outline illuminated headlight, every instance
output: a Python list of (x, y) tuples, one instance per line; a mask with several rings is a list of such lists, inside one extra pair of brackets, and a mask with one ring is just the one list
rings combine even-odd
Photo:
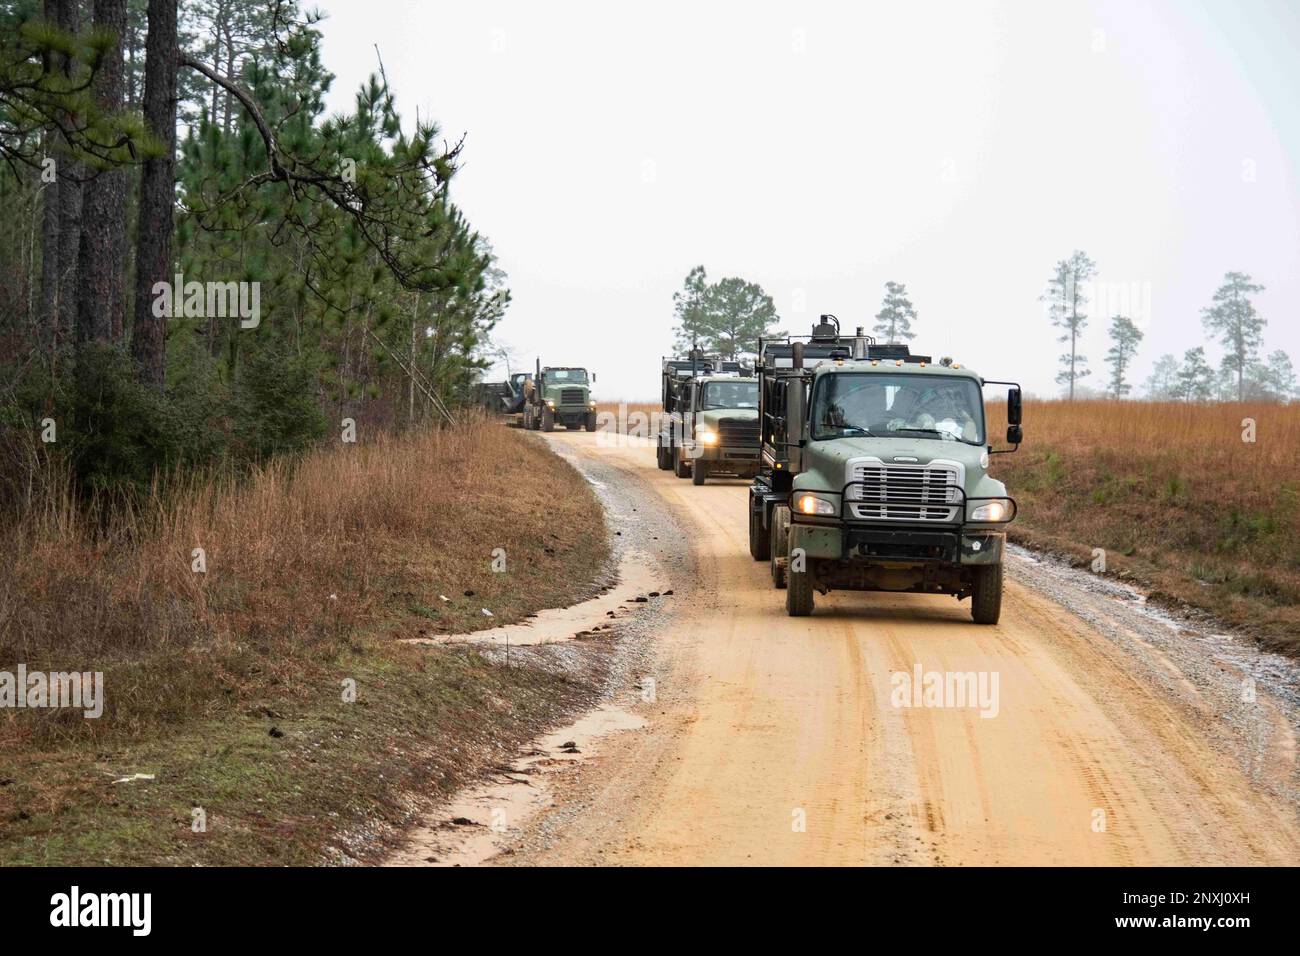
[(973, 508), (969, 514), (969, 521), (974, 522), (990, 522), (994, 523), (1009, 520), (1011, 509), (1006, 501), (996, 500), (983, 503)]
[(593, 400), (589, 402), (589, 406), (591, 409), (595, 409), (597, 403)]
[(802, 493), (795, 496), (793, 504), (794, 510), (802, 514), (811, 515), (827, 515), (832, 516), (837, 513), (835, 505), (829, 501), (820, 498), (810, 493)]
[(705, 445), (716, 445), (718, 441), (718, 433), (705, 429), (699, 429), (696, 433), (696, 437), (699, 442)]
[(546, 402), (547, 406), (554, 410), (555, 404), (554, 400), (549, 400), (549, 398)]

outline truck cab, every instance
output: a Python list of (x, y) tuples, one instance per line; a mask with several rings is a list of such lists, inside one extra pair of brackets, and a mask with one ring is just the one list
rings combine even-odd
[(595, 375), (580, 367), (542, 367), (539, 360), (533, 379), (525, 384), (525, 397), (523, 411), (523, 427), (551, 432), (557, 422), (572, 430), (583, 428), (590, 432), (596, 431), (596, 402), (591, 398), (590, 387), (595, 380)]
[(753, 478), (757, 472), (759, 456), (758, 381), (738, 362), (716, 362), (696, 356), (686, 360), (663, 360), (663, 391), (664, 423), (657, 440), (657, 463), (662, 470), (672, 470), (680, 478), (690, 477), (694, 485), (703, 485), (709, 476)]
[(1009, 385), (1007, 442), (1017, 447), (1022, 438), (1020, 388), (1013, 382), (992, 382), (958, 364), (937, 363), (900, 345), (877, 345), (868, 335), (842, 336), (834, 316), (825, 316), (805, 342), (786, 338), (762, 343), (758, 371), (763, 428), (760, 470), (750, 490), (750, 551), (755, 560), (769, 560), (774, 586), (785, 589), (788, 614), (812, 614), (815, 593), (834, 589), (934, 593), (972, 599), (972, 615), (977, 623), (996, 623), (1000, 615), (1005, 527), (1016, 515), (1016, 503), (988, 470), (994, 450), (982, 396), (986, 384)]

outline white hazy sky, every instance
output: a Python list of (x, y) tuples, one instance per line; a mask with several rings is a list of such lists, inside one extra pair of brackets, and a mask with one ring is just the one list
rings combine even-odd
[(773, 296), (785, 330), (802, 333), (820, 311), (837, 314), (846, 328), (872, 324), (886, 279), (905, 282), (919, 313), (914, 351), (947, 354), (993, 378), (1017, 378), (1036, 394), (1052, 393), (1058, 346), (1038, 299), (1054, 262), (1081, 247), (1098, 263), (1100, 282), (1083, 348), (1096, 371), (1086, 384), (1103, 385), (1107, 318), (1121, 307), (1147, 330), (1135, 375), (1142, 381), (1158, 356), (1204, 343), (1200, 314), (1226, 270), (1244, 270), (1268, 288), (1255, 302), (1268, 321), (1266, 348), (1285, 348), (1300, 364), (1300, 4), (1283, 0), (1048, 2), (730, 3), (422, 2), (418, 0), (323, 0), (326, 66), (337, 75), (329, 106), (349, 109), (354, 89), (375, 69), (377, 44), (403, 114), (435, 118), (451, 138), (469, 134), (453, 197), (494, 244), (515, 299), (497, 335), (524, 363), (583, 364), (597, 372), (599, 398), (651, 399), (658, 394), (658, 358), (672, 349), (672, 296), (691, 266), (704, 263), (712, 279), (734, 274), (758, 282)]

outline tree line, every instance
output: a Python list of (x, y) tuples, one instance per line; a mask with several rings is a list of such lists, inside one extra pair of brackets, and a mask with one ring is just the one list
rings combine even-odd
[[(1217, 401), (1289, 401), (1300, 396), (1292, 361), (1282, 349), (1261, 358), (1266, 319), (1257, 312), (1251, 298), (1264, 289), (1245, 273), (1229, 272), (1202, 313), (1203, 327), (1224, 351), (1217, 370), (1209, 364), (1204, 345), (1187, 350), (1181, 360), (1169, 353), (1160, 357), (1142, 389), (1150, 400)], [(728, 360), (756, 354), (758, 338), (783, 334), (773, 328), (779, 319), (771, 299), (758, 284), (733, 277), (710, 283), (703, 265), (694, 267), (673, 297), (678, 347), (684, 351), (694, 345)], [(1082, 384), (1092, 373), (1088, 357), (1080, 351), (1080, 340), (1089, 323), (1090, 284), (1097, 274), (1096, 263), (1078, 249), (1055, 265), (1042, 295), (1051, 324), (1060, 330), (1059, 341), (1068, 347), (1059, 357), (1057, 380), (1067, 398), (1094, 393)], [(1145, 334), (1132, 317), (1116, 313), (1110, 317), (1108, 331), (1110, 346), (1103, 360), (1108, 369), (1103, 395), (1116, 399), (1133, 395), (1132, 368)], [(903, 283), (888, 280), (872, 331), (879, 342), (905, 344), (916, 337), (917, 312)]]
[(67, 461), (83, 491), (138, 489), (174, 465), (253, 461), (307, 447), (350, 418), (362, 428), (404, 425), (440, 415), (466, 393), (482, 366), (488, 334), (507, 308), (510, 294), (489, 242), (475, 231), (449, 195), (465, 140), (449, 139), (429, 117), (405, 125), (380, 62), (342, 115), (325, 116), (324, 98), (335, 78), (321, 65), (320, 13), (303, 11), (295, 0), (0, 0), (0, 238), (0, 482), (19, 474), (42, 422), (55, 422), (58, 437), (37, 449)]
[[(1204, 345), (1187, 350), (1181, 360), (1168, 353), (1159, 358), (1143, 389), (1150, 400), (1212, 401), (1291, 400), (1300, 395), (1290, 357), (1281, 349), (1261, 358), (1266, 319), (1257, 312), (1251, 297), (1265, 289), (1245, 273), (1229, 271), (1201, 314), (1203, 329), (1221, 348), (1223, 353), (1217, 370), (1208, 363)], [(1055, 265), (1043, 296), (1052, 324), (1061, 330), (1059, 341), (1070, 348), (1059, 357), (1060, 369), (1055, 380), (1065, 388), (1066, 397), (1074, 399), (1083, 379), (1092, 374), (1087, 357), (1079, 352), (1079, 339), (1088, 323), (1089, 283), (1097, 274), (1096, 263), (1078, 249)], [(1130, 395), (1133, 387), (1128, 376), (1144, 334), (1130, 316), (1112, 315), (1108, 329), (1111, 346), (1104, 359), (1110, 371), (1104, 394), (1118, 399)]]

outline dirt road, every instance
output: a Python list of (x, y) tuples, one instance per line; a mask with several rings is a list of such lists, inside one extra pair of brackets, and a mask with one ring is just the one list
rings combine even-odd
[[(1293, 665), (1258, 655), (1241, 642), (1179, 626), (1148, 611), (1131, 591), (1020, 554), (1011, 561), (1001, 624), (990, 628), (971, 624), (968, 605), (946, 597), (849, 593), (820, 597), (812, 618), (789, 618), (763, 564), (752, 562), (746, 548), (745, 481), (696, 486), (656, 469), (651, 448), (603, 447), (598, 435), (559, 432), (550, 440), (580, 466), (597, 460), (645, 500), (658, 497), (687, 535), (679, 547), (694, 550), (693, 579), (654, 634), (656, 699), (649, 704), (629, 685), (617, 702), (644, 719), (644, 726), (605, 738), (592, 759), (554, 783), (546, 807), (509, 838), (508, 862), (660, 864), (1296, 864), (1300, 859), (1296, 804), (1297, 673)], [(987, 693), (975, 706), (903, 706), (893, 695), (898, 683), (929, 673), (970, 675)]]

